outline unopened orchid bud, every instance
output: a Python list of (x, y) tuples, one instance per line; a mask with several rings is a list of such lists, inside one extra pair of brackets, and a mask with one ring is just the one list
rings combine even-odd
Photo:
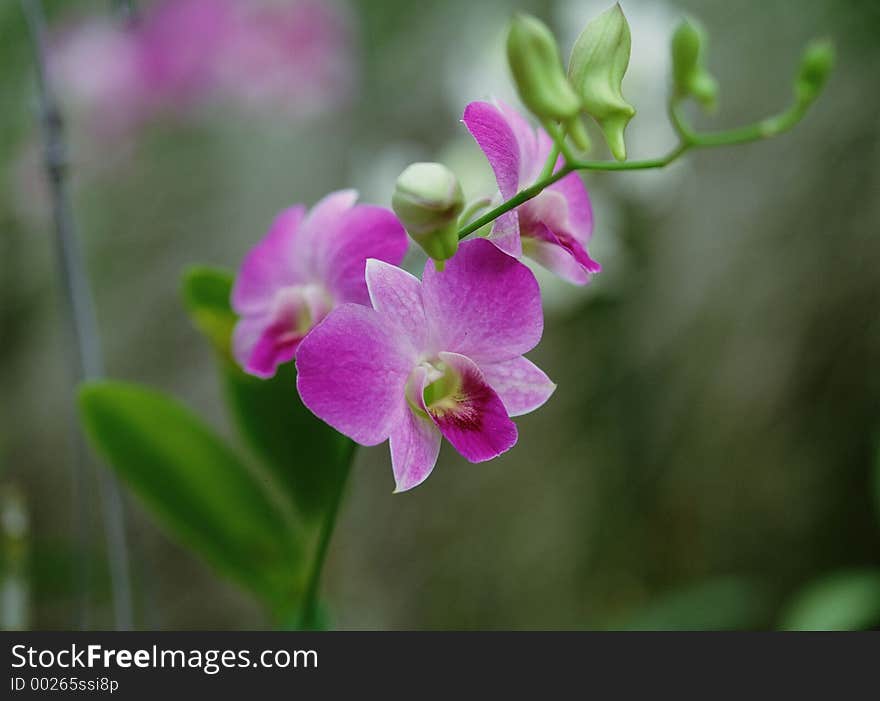
[(589, 136), (585, 125), (582, 118), (582, 115), (578, 114), (564, 124), (565, 129), (568, 136), (577, 148), (581, 151), (585, 152), (589, 150), (591, 145)]
[(622, 97), (621, 84), (629, 62), (631, 47), (630, 27), (618, 3), (589, 23), (575, 42), (570, 59), (568, 74), (571, 83), (580, 95), (584, 108), (597, 122), (601, 128), (613, 156), (618, 160), (626, 160), (624, 129), (635, 113), (634, 108)]
[(415, 163), (406, 168), (397, 179), (392, 197), (392, 208), (411, 237), (442, 268), (442, 262), (450, 258), (456, 253), (458, 247), (457, 222), (464, 205), (463, 193), (455, 173), (439, 163)]
[(690, 20), (684, 20), (674, 33), (671, 44), (674, 83), (676, 95), (680, 97), (692, 96), (707, 110), (713, 110), (717, 102), (718, 86), (716, 81), (704, 66), (707, 38), (706, 33), (698, 23)]
[(580, 99), (566, 77), (556, 40), (549, 28), (537, 18), (523, 14), (517, 14), (511, 22), (507, 39), (507, 49), (508, 61), (519, 96), (525, 106), (539, 118), (564, 122), (574, 117), (581, 109)]
[(835, 51), (831, 40), (815, 40), (808, 45), (803, 55), (799, 73), (795, 83), (795, 94), (798, 101), (802, 104), (810, 104), (821, 92), (833, 67)]

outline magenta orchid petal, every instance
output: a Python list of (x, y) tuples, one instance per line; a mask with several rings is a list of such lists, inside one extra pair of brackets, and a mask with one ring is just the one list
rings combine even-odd
[(533, 239), (562, 248), (570, 256), (588, 273), (596, 273), (601, 271), (601, 266), (589, 256), (584, 245), (575, 232), (569, 210), (568, 203), (560, 192), (548, 190), (522, 206), (520, 214), (520, 220), (525, 242), (525, 250), (530, 250), (529, 246)]
[(232, 354), (240, 366), (247, 369), (249, 365), (252, 352), (262, 336), (264, 329), (272, 322), (264, 316), (254, 316), (240, 319), (234, 329), (232, 339)]
[(569, 250), (559, 244), (557, 238), (545, 227), (545, 234), (544, 238), (531, 238), (526, 241), (524, 247), (524, 253), (543, 267), (565, 280), (576, 285), (586, 285), (590, 280), (590, 273), (570, 254)]
[(506, 361), (480, 364), (480, 368), (488, 382), (501, 399), (510, 416), (518, 416), (531, 412), (544, 404), (556, 389), (555, 385), (546, 374), (525, 357), (520, 356)]
[(295, 262), (294, 247), (305, 212), (305, 207), (296, 205), (281, 212), (273, 222), (266, 236), (252, 249), (243, 262), (240, 272), (236, 279), (231, 300), (234, 310), (240, 314), (260, 313), (266, 311), (271, 304), (277, 289), (297, 283), (300, 279)]
[(522, 257), (522, 245), (520, 233), (519, 218), (517, 212), (513, 211), (504, 214), (495, 220), (489, 240), (504, 252), (518, 259)]
[(302, 231), (296, 242), (295, 256), (299, 269), (303, 275), (323, 275), (331, 261), (327, 250), (334, 236), (340, 229), (341, 222), (354, 206), (358, 196), (356, 190), (348, 189), (330, 193), (316, 203), (311, 209), (302, 224)]
[(392, 430), (389, 441), (392, 463), (392, 468), (395, 479), (395, 493), (407, 491), (421, 484), (431, 473), (437, 461), (442, 440), (441, 432), (430, 418), (415, 415), (410, 411), (406, 411), (402, 419)]
[(422, 396), (427, 382), (427, 369), (418, 366), (409, 378), (411, 393), (424, 413), (416, 413), (407, 401), (402, 408), (400, 418), (391, 431), (389, 441), (392, 463), (392, 468), (396, 485), (395, 492), (407, 491), (424, 481), (434, 468), (439, 454), (442, 436), (440, 431), (427, 413)]
[(567, 203), (567, 210), (572, 234), (585, 246), (589, 243), (593, 230), (593, 213), (590, 198), (579, 173), (571, 173), (549, 187), (548, 191), (561, 194)]
[(399, 328), (406, 341), (410, 342), (416, 353), (427, 346), (428, 325), (422, 300), (421, 283), (417, 278), (400, 268), (375, 259), (369, 259), (366, 264), (366, 281), (372, 306), (377, 311), (384, 315)]
[(363, 445), (376, 445), (389, 437), (395, 421), (399, 419), (408, 376), (413, 366), (412, 359), (400, 349), (392, 326), (375, 310), (355, 304), (346, 304), (338, 307), (304, 338), (297, 351), (297, 387), (304, 404), (316, 415), (337, 430)]
[(437, 350), (451, 350), (468, 356), (478, 363), (505, 360), (522, 354), (536, 346), (543, 332), (543, 318), (538, 283), (530, 270), (485, 239), (476, 239), (462, 243), (455, 257), (448, 261), (443, 271), (437, 271), (430, 261), (426, 266), (423, 278), (422, 293), (426, 314), (431, 324)]
[(552, 148), (552, 141), (544, 130), (536, 130), (527, 119), (517, 112), (514, 108), (499, 100), (496, 108), (513, 133), (519, 147), (520, 159), (518, 175), (519, 190), (537, 179)]
[(407, 234), (397, 218), (390, 210), (370, 205), (358, 205), (350, 210), (340, 222), (337, 229), (328, 231), (322, 242), (326, 265), (325, 281), (333, 297), (366, 305), (370, 303), (365, 280), (365, 266), (367, 258), (372, 258), (396, 265), (402, 260), (408, 247)]
[(513, 129), (498, 108), (488, 102), (472, 102), (466, 106), (462, 121), (486, 156), (493, 170), (503, 198), (510, 198), (519, 190), (519, 177), (521, 161), (520, 147)]
[(502, 401), (489, 384), (478, 366), (470, 358), (456, 353), (440, 352), (439, 358), (456, 377), (456, 388), (451, 396), (427, 405), (427, 411), (445, 438), (470, 462), (480, 462), (492, 459), (514, 446), (517, 439), (517, 430)]

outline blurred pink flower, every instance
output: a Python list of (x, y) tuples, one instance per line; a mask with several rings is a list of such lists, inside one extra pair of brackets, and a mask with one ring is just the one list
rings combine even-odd
[(185, 115), (204, 106), (221, 105), (284, 116), (308, 116), (327, 110), (347, 99), (354, 85), (353, 38), (347, 13), (334, 2), (323, 0), (297, 0), (285, 3), (242, 0), (162, 0), (146, 7), (136, 25), (125, 26), (103, 18), (83, 20), (60, 31), (51, 42), (50, 69), (59, 91), (98, 135), (124, 135), (160, 114)]
[(326, 110), (347, 100), (354, 87), (353, 37), (348, 16), (338, 6), (319, 0), (299, 0), (291, 4), (251, 5), (244, 12), (227, 51), (219, 58), (218, 77), (224, 92), (236, 95), (241, 104), (257, 108), (279, 109), (290, 114), (308, 115)]
[(143, 95), (139, 48), (134, 38), (109, 19), (98, 18), (67, 27), (56, 35), (50, 44), (49, 67), (55, 87), (68, 105), (73, 109), (75, 117), (81, 116), (95, 133), (118, 137), (138, 124), (143, 113), (142, 102)]
[(241, 31), (240, 9), (243, 3), (232, 0), (164, 0), (151, 7), (141, 20), (140, 24), (131, 30), (132, 40), (137, 44), (139, 57), (139, 79), (146, 103), (151, 103), (160, 108), (180, 108), (213, 97), (218, 86), (217, 68), (222, 56), (234, 42), (237, 32)]

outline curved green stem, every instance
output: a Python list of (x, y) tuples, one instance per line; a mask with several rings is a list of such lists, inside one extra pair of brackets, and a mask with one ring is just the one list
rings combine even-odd
[(682, 142), (665, 156), (649, 159), (619, 162), (615, 161), (575, 161), (568, 163), (569, 167), (573, 170), (614, 171), (641, 170), (662, 168), (674, 161), (690, 148), (692, 144)]
[(807, 104), (795, 103), (784, 112), (743, 127), (722, 131), (694, 134), (693, 144), (698, 147), (709, 147), (741, 144), (773, 137), (793, 128), (803, 117), (807, 110)]
[(532, 185), (526, 188), (477, 219), (463, 227), (457, 232), (460, 240), (481, 228), (504, 214), (538, 195), (546, 188), (567, 175), (577, 170), (606, 170), (610, 171), (639, 170), (659, 168), (666, 166), (687, 150), (690, 146), (686, 144), (681, 144), (665, 156), (653, 159), (623, 162), (611, 161), (571, 161), (553, 174), (541, 178)]
[(508, 200), (461, 228), (458, 233), (459, 241), (509, 211), (540, 194), (545, 188), (557, 181), (574, 170), (569, 164), (555, 173), (539, 180), (531, 186), (521, 191)]
[(553, 146), (546, 162), (539, 176), (539, 180), (551, 175), (560, 154), (560, 147), (558, 143), (554, 142)]
[(321, 577), (335, 526), (339, 513), (355, 452), (356, 444), (350, 441), (346, 448), (348, 452), (346, 459), (347, 468), (339, 481), (338, 488), (330, 503), (324, 520), (322, 524), (311, 569), (306, 584), (301, 611), (297, 628), (301, 630), (315, 629), (318, 619), (318, 609), (319, 593)]
[(458, 222), (460, 226), (463, 226), (469, 222), (476, 214), (489, 206), (493, 198), (487, 197), (476, 200), (466, 207), (460, 216)]
[(732, 129), (701, 133), (694, 130), (686, 121), (681, 112), (680, 101), (676, 99), (670, 102), (669, 114), (674, 127), (683, 141), (695, 147), (713, 147), (743, 144), (776, 136), (794, 127), (805, 116), (810, 103), (797, 101), (782, 112), (753, 123)]
[[(557, 155), (561, 153), (567, 162), (575, 160), (574, 155), (569, 146), (566, 140), (567, 136), (565, 129), (548, 120), (543, 123), (544, 128), (553, 140), (555, 150)], [(556, 159), (554, 158), (551, 163), (555, 165)]]
[(551, 166), (560, 150), (565, 158), (566, 164), (553, 174), (545, 167), (537, 181), (477, 219), (461, 227), (458, 233), (459, 241), (508, 212), (540, 194), (544, 189), (574, 171), (626, 171), (664, 168), (692, 148), (706, 148), (741, 144), (773, 137), (790, 129), (802, 119), (808, 109), (809, 103), (796, 102), (785, 111), (752, 124), (728, 130), (700, 133), (694, 130), (682, 116), (679, 98), (673, 98), (669, 105), (670, 119), (680, 138), (680, 144), (664, 156), (650, 159), (619, 162), (615, 161), (577, 160), (566, 147), (563, 136), (553, 124), (544, 125), (554, 139)]

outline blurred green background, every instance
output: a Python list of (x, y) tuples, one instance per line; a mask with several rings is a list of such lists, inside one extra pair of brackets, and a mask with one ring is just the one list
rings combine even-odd
[[(875, 474), (880, 416), (880, 91), (880, 5), (872, 0), (625, 2), (621, 3), (633, 30), (633, 56), (624, 92), (639, 111), (627, 131), (631, 158), (658, 156), (676, 142), (665, 116), (669, 36), (683, 14), (699, 17), (711, 34), (709, 65), (722, 84), (719, 115), (693, 118), (704, 128), (734, 126), (784, 108), (804, 43), (816, 36), (831, 36), (838, 47), (838, 64), (825, 93), (795, 131), (766, 143), (693, 153), (662, 172), (587, 175), (597, 223), (591, 252), (606, 268), (585, 290), (547, 280), (545, 341), (530, 355), (559, 385), (547, 407), (519, 420), (519, 446), (493, 462), (471, 466), (446, 445), (431, 479), (412, 492), (394, 496), (387, 446), (360, 449), (324, 580), (334, 625), (344, 628), (768, 628), (791, 625), (870, 627), (880, 625), (880, 497)], [(195, 118), (157, 120), (140, 129), (132, 152), (80, 136), (82, 125), (70, 124), (74, 206), (95, 294), (108, 375), (171, 391), (229, 434), (209, 349), (193, 328), (179, 300), (179, 275), (192, 262), (236, 267), (279, 209), (345, 186), (356, 186), (365, 200), (387, 205), (395, 176), (411, 160), (443, 160), (459, 172), (473, 195), (492, 178), (458, 118), (469, 100), (513, 95), (504, 62), (503, 29), (513, 9), (532, 11), (556, 29), (565, 53), (585, 22), (607, 6), (593, 0), (385, 1), (344, 5), (352, 26), (353, 92), (348, 100), (315, 118), (209, 110)], [(73, 540), (71, 355), (60, 318), (48, 203), (40, 178), (32, 63), (20, 7), (0, 4), (0, 176), (0, 479), (3, 538), (2, 625), (61, 629), (73, 626), (75, 551)], [(162, 534), (134, 499), (128, 499), (138, 626), (150, 628), (265, 628), (272, 624), (252, 601)], [(97, 504), (93, 499), (93, 626), (110, 626), (110, 597)], [(52, 25), (75, 13), (112, 16), (110, 2), (45, 2)]]

